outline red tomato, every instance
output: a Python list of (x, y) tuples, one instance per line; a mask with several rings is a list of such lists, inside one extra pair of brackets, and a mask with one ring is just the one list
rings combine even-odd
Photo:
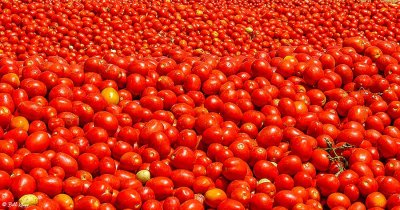
[(297, 203), (301, 203), (303, 202), (301, 197), (299, 197), (289, 190), (282, 190), (277, 193), (274, 198), (274, 206), (281, 206), (286, 208), (289, 209), (293, 208)]
[(156, 177), (152, 178), (146, 182), (146, 186), (152, 188), (155, 193), (156, 198), (158, 199), (162, 199), (172, 195), (173, 191), (174, 185), (172, 180), (166, 177)]
[(34, 178), (28, 174), (23, 174), (18, 176), (12, 177), (10, 186), (10, 190), (12, 193), (14, 197), (19, 198), (24, 195), (26, 194), (30, 194), (36, 191), (36, 182)]
[(247, 163), (242, 160), (238, 158), (233, 157), (226, 159), (223, 163), (223, 168), (222, 175), (229, 180), (239, 180), (244, 179), (244, 178), (247, 174), (248, 167)]

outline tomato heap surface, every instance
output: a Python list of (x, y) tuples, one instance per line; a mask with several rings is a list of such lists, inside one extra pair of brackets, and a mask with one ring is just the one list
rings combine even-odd
[(125, 209), (164, 210), (218, 210), (383, 209), (400, 209), (400, 7), (396, 4), (379, 1), (368, 2), (338, 0), (285, 1), (275, 0), (186, 0), (142, 1), (112, 0), (14, 1), (0, 2), (0, 209), (20, 210), (102, 210)]

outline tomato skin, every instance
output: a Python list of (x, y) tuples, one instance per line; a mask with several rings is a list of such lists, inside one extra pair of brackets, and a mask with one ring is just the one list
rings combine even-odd
[(0, 188), (3, 189), (8, 189), (9, 185), (10, 187), (11, 182), (11, 178), (9, 174), (7, 172), (0, 170)]
[(385, 196), (387, 197), (393, 194), (397, 194), (400, 193), (400, 188), (399, 190), (400, 183), (397, 179), (391, 176), (385, 176), (379, 183), (379, 192), (380, 192)]
[(315, 167), (318, 171), (324, 172), (324, 171), (328, 170), (329, 166), (330, 166), (329, 153), (326, 151), (322, 149), (315, 149), (312, 153), (311, 158), (311, 162)]
[(240, 159), (239, 158), (231, 157), (232, 158), (227, 158), (223, 163), (223, 168), (222, 175), (229, 180), (240, 180), (244, 178), (247, 174), (248, 167), (247, 163)]
[(46, 170), (48, 170), (51, 168), (51, 164), (49, 159), (45, 156), (41, 154), (37, 153), (31, 153), (23, 157), (23, 159), (21, 165), (25, 172), (26, 170), (27, 174), (29, 172), (34, 168), (42, 168)]
[(199, 201), (195, 199), (191, 199), (186, 201), (180, 205), (179, 210), (204, 210), (204, 208), (203, 204)]
[(142, 202), (139, 194), (136, 190), (132, 189), (126, 189), (121, 191), (120, 191), (117, 196), (115, 203), (117, 207), (117, 208), (122, 209), (127, 208), (136, 209), (140, 209), (142, 204)]
[(41, 131), (36, 131), (28, 136), (25, 142), (25, 147), (31, 151), (32, 152), (44, 152), (48, 147), (50, 143), (50, 136), (47, 132)]
[(283, 133), (281, 129), (279, 127), (275, 126), (266, 126), (258, 134), (256, 139), (258, 144), (262, 147), (266, 148), (270, 146), (278, 146), (281, 141), (282, 141), (283, 137)]
[(339, 180), (335, 175), (331, 174), (318, 174), (316, 178), (316, 185), (320, 191), (323, 196), (327, 196), (335, 192), (339, 189), (340, 185), (340, 181)]
[(69, 155), (61, 152), (59, 153), (57, 153), (51, 160), (52, 166), (59, 166), (64, 169), (67, 178), (68, 177), (75, 175), (78, 170), (78, 164), (76, 160)]
[(282, 190), (277, 193), (274, 198), (274, 206), (281, 206), (286, 208), (289, 209), (293, 208), (297, 203), (301, 203), (303, 202), (301, 197), (296, 196), (292, 191), (288, 190)]
[(191, 187), (195, 180), (195, 176), (193, 172), (185, 169), (177, 169), (173, 171), (172, 172), (170, 177), (173, 182), (175, 187)]
[(400, 194), (392, 194), (394, 195), (390, 195), (387, 200), (387, 205), (386, 207), (390, 209), (392, 209), (394, 207), (399, 205), (400, 203)]
[(14, 194), (9, 190), (5, 189), (1, 189), (0, 192), (2, 196), (0, 197), (0, 201), (2, 204), (12, 202), (14, 201)]
[(94, 210), (98, 209), (100, 205), (100, 201), (96, 198), (92, 196), (82, 196), (81, 198), (77, 199), (74, 203), (74, 209), (78, 210), (82, 210), (86, 209), (90, 210)]
[(64, 192), (72, 197), (75, 197), (81, 194), (82, 194), (83, 190), (83, 183), (81, 179), (76, 177), (69, 177), (63, 181), (63, 188)]
[(330, 194), (327, 199), (327, 204), (329, 208), (342, 207), (346, 208), (350, 207), (351, 203), (349, 198), (344, 194), (340, 193), (332, 193), (334, 194)]
[(244, 210), (245, 208), (240, 202), (232, 199), (227, 199), (223, 201), (218, 205), (217, 210), (227, 209), (238, 210)]
[(373, 177), (369, 176), (363, 176), (359, 178), (359, 182), (357, 184), (358, 190), (359, 188), (360, 193), (362, 196), (366, 196), (371, 193), (374, 192), (378, 191), (379, 187), (379, 185), (378, 183)]
[(37, 189), (38, 191), (46, 193), (49, 197), (53, 197), (56, 195), (61, 193), (62, 191), (62, 181), (60, 178), (52, 176), (47, 176), (49, 177), (43, 177), (38, 180), (37, 181)]
[(5, 172), (11, 173), (13, 171), (16, 166), (14, 159), (8, 155), (4, 153), (0, 153), (0, 170), (7, 171)]
[(175, 167), (176, 168), (191, 170), (193, 169), (193, 165), (195, 161), (195, 156), (193, 150), (187, 147), (177, 147), (172, 155), (171, 160), (171, 165)]
[(273, 201), (267, 194), (263, 193), (257, 193), (253, 195), (250, 200), (249, 207), (250, 210), (263, 209), (272, 209), (273, 205)]
[(285, 157), (284, 157), (279, 161), (277, 166), (280, 174), (286, 174), (294, 176), (297, 172), (301, 171), (302, 167), (302, 163), (301, 159), (297, 156), (293, 155), (289, 155)]
[(227, 199), (227, 195), (226, 194), (223, 190), (216, 188), (209, 190), (205, 193), (205, 203), (209, 206), (213, 208), (215, 208), (222, 202)]
[(382, 135), (377, 141), (377, 147), (380, 155), (385, 158), (391, 158), (395, 156), (398, 153), (399, 149), (398, 145), (396, 143), (395, 139), (387, 135)]
[(266, 178), (272, 181), (276, 180), (275, 179), (279, 174), (278, 168), (271, 162), (266, 160), (259, 160), (254, 164), (253, 169), (254, 176), (259, 179), (264, 178)]
[(274, 181), (274, 186), (275, 184), (276, 189), (278, 192), (282, 190), (291, 190), (294, 186), (294, 181), (292, 177), (290, 175), (286, 174), (281, 174), (277, 176)]
[(178, 210), (180, 205), (179, 199), (175, 197), (170, 197), (166, 198), (163, 202), (163, 209), (165, 209)]
[(10, 190), (16, 198), (20, 198), (22, 196), (26, 194), (30, 194), (35, 192), (36, 188), (36, 181), (33, 177), (28, 174), (22, 174), (22, 175), (11, 178)]
[(155, 193), (156, 199), (160, 199), (165, 198), (171, 195), (172, 195), (174, 185), (172, 180), (166, 177), (156, 177), (152, 178), (146, 182), (146, 186), (152, 188)]
[(303, 162), (307, 162), (312, 157), (313, 151), (313, 147), (312, 142), (303, 137), (299, 136), (299, 137), (292, 138), (290, 141), (291, 154), (300, 157), (301, 161)]
[(112, 196), (112, 191), (113, 191), (111, 186), (103, 181), (93, 181), (87, 190), (87, 195), (94, 196), (102, 203), (109, 202), (111, 202)]

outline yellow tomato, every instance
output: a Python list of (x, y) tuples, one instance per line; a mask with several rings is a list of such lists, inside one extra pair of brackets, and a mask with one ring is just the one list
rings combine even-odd
[(10, 124), (11, 128), (22, 128), (23, 130), (28, 131), (29, 127), (29, 122), (25, 117), (21, 116), (16, 116), (11, 119), (11, 123)]
[(101, 93), (105, 100), (110, 104), (115, 104), (115, 105), (119, 103), (119, 96), (118, 91), (111, 87), (106, 87), (108, 88), (103, 89)]

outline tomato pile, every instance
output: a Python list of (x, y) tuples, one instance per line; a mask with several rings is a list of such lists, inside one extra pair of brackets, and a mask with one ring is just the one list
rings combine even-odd
[(356, 0), (271, 1), (255, 0), (200, 0), (130, 1), (124, 0), (2, 1), (0, 9), (0, 209), (53, 210), (105, 210), (122, 209), (167, 210), (223, 210), (378, 209), (400, 209), (400, 9), (398, 5), (377, 1), (362, 3)]

